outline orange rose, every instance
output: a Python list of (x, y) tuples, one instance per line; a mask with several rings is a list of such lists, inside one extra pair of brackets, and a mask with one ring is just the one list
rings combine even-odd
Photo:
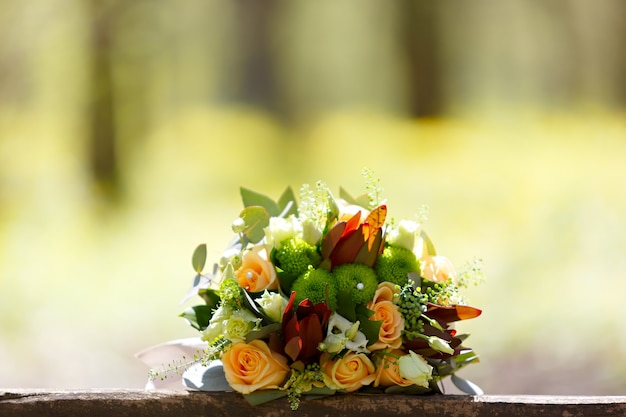
[(375, 377), (375, 366), (367, 356), (363, 353), (349, 352), (343, 356), (334, 360), (330, 360), (330, 354), (326, 353), (321, 354), (320, 362), (321, 370), (323, 374), (325, 385), (333, 389), (349, 392), (355, 391), (363, 386), (368, 385), (374, 381)]
[(413, 385), (413, 382), (401, 376), (398, 369), (398, 358), (407, 354), (398, 348), (391, 351), (383, 353), (381, 361), (377, 368), (376, 374), (376, 378), (374, 382), (375, 387), (381, 386), (382, 387), (387, 387), (397, 385), (402, 387)]
[(374, 312), (369, 320), (382, 321), (380, 329), (378, 341), (368, 346), (370, 351), (388, 348), (398, 349), (402, 343), (401, 336), (404, 326), (404, 320), (398, 309), (397, 305), (393, 303), (394, 296), (397, 292), (395, 285), (389, 282), (383, 282), (379, 284), (373, 299), (366, 307)]
[(278, 288), (277, 274), (273, 265), (268, 259), (266, 247), (260, 245), (254, 247), (244, 254), (241, 267), (234, 272), (240, 286), (248, 291), (253, 293), (260, 292), (266, 289), (270, 290)]
[(290, 368), (287, 364), (287, 358), (270, 350), (268, 346), (264, 341), (258, 339), (249, 343), (239, 342), (231, 345), (221, 358), (226, 379), (229, 384), (234, 390), (244, 394), (248, 394), (259, 389), (265, 389), (278, 388), (280, 384), (284, 381)]
[(420, 259), (420, 269), (422, 278), (436, 283), (447, 284), (450, 280), (455, 284), (457, 281), (456, 273), (452, 263), (449, 259), (443, 256), (425, 256)]

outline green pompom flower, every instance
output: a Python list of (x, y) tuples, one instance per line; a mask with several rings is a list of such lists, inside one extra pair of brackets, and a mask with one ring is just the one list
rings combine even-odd
[(346, 291), (350, 291), (352, 301), (356, 304), (364, 304), (372, 300), (378, 285), (378, 280), (376, 274), (372, 269), (365, 265), (359, 264), (344, 264), (332, 270), (336, 280), (338, 292)]
[(337, 289), (333, 275), (328, 271), (324, 269), (316, 269), (310, 268), (307, 272), (295, 280), (292, 286), (292, 291), (296, 291), (296, 297), (295, 302), (298, 303), (308, 298), (314, 304), (327, 301), (327, 290), (328, 292), (328, 309), (335, 310), (337, 306)]
[(374, 269), (380, 282), (388, 281), (403, 287), (408, 281), (408, 273), (420, 273), (419, 264), (415, 255), (412, 251), (403, 247), (393, 246), (388, 246), (379, 257), (374, 267)]
[(281, 268), (287, 274), (292, 277), (298, 277), (307, 272), (309, 266), (316, 267), (321, 262), (321, 258), (315, 246), (309, 244), (302, 239), (298, 238), (293, 238), (283, 242), (280, 249), (277, 249), (274, 256), (276, 261), (277, 266)]

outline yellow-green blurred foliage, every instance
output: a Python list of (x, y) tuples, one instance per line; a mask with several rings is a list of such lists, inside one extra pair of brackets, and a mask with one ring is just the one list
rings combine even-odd
[[(483, 258), (486, 282), (467, 292), (472, 304), (485, 310), (480, 318), (457, 325), (472, 335), (468, 342), (481, 356), (481, 363), (462, 372), (490, 393), (619, 394), (626, 393), (626, 337), (624, 332), (626, 277), (626, 134), (624, 69), (626, 58), (618, 40), (624, 33), (624, 6), (619, 2), (496, 2), (432, 2), (334, 1), (270, 1), (267, 10), (242, 1), (172, 1), (146, 2), (56, 0), (35, 5), (10, 0), (0, 6), (0, 387), (142, 387), (148, 373), (132, 354), (162, 341), (196, 335), (177, 315), (185, 306), (178, 304), (194, 278), (190, 260), (195, 245), (205, 242), (214, 261), (231, 238), (230, 223), (240, 212), (239, 185), (277, 197), (285, 187), (323, 180), (336, 191), (341, 185), (355, 195), (365, 190), (361, 170), (368, 166), (380, 178), (392, 217), (412, 217), (423, 204), (430, 208), (425, 227), (441, 254), (447, 255), (459, 268), (475, 257)], [(93, 106), (100, 93), (93, 79), (102, 52), (107, 53), (114, 109), (114, 147), (109, 176), (99, 177), (93, 168)], [(429, 31), (432, 62), (412, 64), (402, 49), (411, 25), (436, 25)], [(437, 92), (417, 88), (422, 68), (430, 65)], [(109, 40), (103, 46), (92, 37), (102, 21)], [(440, 104), (420, 113), (421, 100), (424, 93)], [(252, 25), (270, 40), (260, 45)]]

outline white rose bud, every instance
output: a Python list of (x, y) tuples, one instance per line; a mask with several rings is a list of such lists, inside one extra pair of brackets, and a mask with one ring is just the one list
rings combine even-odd
[(429, 365), (423, 357), (410, 350), (408, 355), (403, 356), (398, 359), (398, 369), (400, 376), (412, 382), (416, 385), (428, 388), (432, 373), (433, 367)]
[(233, 232), (238, 234), (243, 232), (245, 230), (246, 226), (244, 219), (240, 217), (234, 220), (231, 225)]
[(439, 352), (446, 353), (451, 355), (454, 353), (454, 349), (451, 348), (447, 341), (435, 336), (432, 336), (428, 338), (428, 343), (431, 348)]

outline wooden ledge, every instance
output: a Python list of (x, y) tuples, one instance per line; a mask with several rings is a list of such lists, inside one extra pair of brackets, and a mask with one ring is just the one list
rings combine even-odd
[(484, 417), (505, 416), (509, 417), (526, 416), (558, 417), (626, 415), (626, 396), (512, 396), (471, 396), (449, 395), (417, 396), (357, 394), (335, 396), (301, 402), (298, 411), (292, 411), (284, 398), (258, 406), (251, 406), (240, 394), (232, 392), (218, 392), (214, 393), (158, 390), (153, 391), (131, 390), (46, 391), (42, 390), (5, 389), (0, 391), (0, 417), (46, 416), (103, 417), (148, 416), (152, 417), (193, 416), (203, 417), (212, 416), (330, 416), (334, 417), (349, 416), (385, 417), (390, 415), (409, 416), (461, 416)]

